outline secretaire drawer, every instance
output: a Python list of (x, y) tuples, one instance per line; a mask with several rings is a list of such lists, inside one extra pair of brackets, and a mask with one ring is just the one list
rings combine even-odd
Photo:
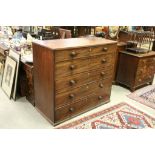
[(104, 54), (112, 52), (115, 52), (116, 50), (116, 44), (108, 44), (106, 45), (105, 45), (93, 47), (91, 49), (90, 55), (95, 55)]
[(80, 58), (87, 57), (89, 56), (90, 48), (79, 48), (75, 49), (71, 49), (65, 50), (56, 51), (55, 54), (55, 62), (57, 62), (69, 60)]
[(88, 58), (84, 59), (77, 59), (70, 61), (60, 62), (55, 64), (55, 71), (56, 79), (60, 78), (64, 76), (72, 75), (83, 72), (88, 70), (90, 66), (90, 59), (86, 59)]

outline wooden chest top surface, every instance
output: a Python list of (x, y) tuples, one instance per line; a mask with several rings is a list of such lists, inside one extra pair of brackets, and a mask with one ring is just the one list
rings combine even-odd
[(74, 38), (62, 39), (48, 40), (44, 41), (46, 40), (36, 40), (32, 42), (35, 44), (39, 44), (41, 46), (46, 47), (52, 50), (57, 50), (66, 49), (82, 47), (94, 46), (108, 44), (113, 44), (118, 42), (110, 40), (109, 40), (102, 38), (92, 37), (89, 37), (85, 38)]

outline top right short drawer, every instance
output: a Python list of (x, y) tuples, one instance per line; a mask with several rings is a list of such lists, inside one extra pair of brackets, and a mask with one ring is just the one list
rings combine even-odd
[(91, 48), (90, 55), (95, 56), (93, 55), (98, 55), (106, 53), (104, 54), (108, 53), (117, 51), (116, 50), (116, 44), (107, 44), (105, 45), (93, 47)]

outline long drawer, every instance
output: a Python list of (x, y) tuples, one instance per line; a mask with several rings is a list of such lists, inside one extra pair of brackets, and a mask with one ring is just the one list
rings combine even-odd
[(113, 70), (113, 66), (111, 66), (107, 69), (108, 68), (103, 68), (103, 67), (98, 70), (91, 70), (87, 72), (79, 73), (81, 74), (76, 74), (72, 76), (68, 76), (65, 78), (59, 78), (57, 81), (56, 79), (55, 85), (56, 93), (59, 93), (72, 90), (72, 89), (82, 86), (82, 85), (90, 82), (93, 81), (101, 79), (105, 79), (112, 75)]
[(64, 76), (69, 76), (79, 73), (94, 69), (100, 68), (102, 67), (106, 68), (112, 65), (114, 65), (113, 56), (115, 55), (111, 54), (106, 54), (102, 55), (94, 56), (88, 58), (82, 59), (77, 59), (75, 60), (62, 62), (56, 63), (55, 67), (55, 71), (56, 79), (60, 78)]
[(108, 102), (110, 97), (110, 92), (109, 90), (106, 92), (102, 92), (102, 96), (99, 92), (99, 95), (98, 93), (94, 93), (90, 95), (84, 99), (80, 100), (81, 101), (75, 102), (73, 103), (57, 109), (55, 111), (55, 117), (56, 121), (61, 121), (61, 120), (69, 118), (73, 116), (81, 113), (87, 110), (92, 107), (100, 105), (100, 104)]
[(73, 90), (58, 94), (56, 94), (56, 102), (55, 106), (56, 108), (66, 105), (64, 104), (69, 104), (76, 101), (81, 99), (89, 95), (90, 94), (94, 93), (92, 92), (97, 92), (102, 94), (105, 91), (107, 91), (112, 88), (110, 87), (112, 83), (112, 76), (104, 80), (95, 81), (88, 84), (83, 85), (83, 86), (73, 89)]

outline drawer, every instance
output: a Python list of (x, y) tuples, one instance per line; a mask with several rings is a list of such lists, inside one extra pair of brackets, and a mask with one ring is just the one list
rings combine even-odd
[(146, 57), (148, 58), (144, 58), (140, 60), (138, 66), (141, 66), (139, 67), (143, 66), (147, 65), (145, 66), (150, 65), (155, 65), (155, 57)]
[(114, 55), (112, 54), (105, 54), (107, 55), (102, 55), (91, 57), (91, 61), (90, 65), (92, 69), (95, 69), (101, 67), (105, 67), (105, 68), (110, 66), (114, 64), (114, 58), (113, 60)]
[(91, 49), (90, 55), (94, 56), (95, 55), (104, 54), (112, 52), (115, 52), (116, 50), (116, 44), (109, 44), (105, 45), (93, 47)]
[(137, 76), (143, 76), (141, 77), (145, 76), (154, 75), (155, 73), (155, 65), (147, 65), (149, 66), (138, 67), (137, 72)]
[(84, 72), (89, 70), (90, 66), (90, 59), (86, 59), (88, 58), (84, 59), (78, 59), (70, 61), (60, 62), (55, 64), (55, 73), (56, 79), (57, 79), (61, 78), (65, 76), (69, 76), (79, 73)]
[(146, 75), (142, 76), (137, 76), (135, 82), (135, 87), (145, 84), (149, 83), (153, 81), (154, 75)]
[(93, 90), (95, 86), (96, 88), (96, 84), (95, 82), (91, 82), (91, 83), (83, 85), (83, 86), (76, 88), (73, 90), (67, 91), (69, 92), (65, 92), (58, 94), (56, 94), (56, 108), (59, 107), (64, 106), (62, 105), (68, 104), (72, 102), (74, 102), (89, 95)]
[(105, 103), (109, 101), (109, 95), (107, 94), (102, 94), (102, 98), (100, 94), (94, 94), (96, 93), (92, 94), (88, 96), (84, 99), (65, 106), (57, 109), (55, 111), (55, 117), (56, 121), (61, 121), (65, 119), (70, 118), (74, 116), (84, 112), (96, 106), (100, 106), (99, 105), (104, 103), (105, 101)]
[(112, 71), (112, 66), (111, 66), (107, 69), (109, 70), (102, 68), (98, 70), (91, 70), (87, 72), (79, 73), (81, 74), (76, 74), (72, 76), (68, 76), (64, 78), (60, 78), (59, 80), (56, 80), (55, 85), (56, 93), (60, 93), (62, 92), (69, 91), (76, 88), (81, 86), (92, 81), (94, 81), (100, 79), (105, 79), (110, 76), (111, 76), (113, 72), (112, 73), (113, 69)]
[(89, 56), (90, 50), (92, 48), (80, 48), (78, 49), (74, 49), (64, 50), (56, 51), (55, 54), (55, 62), (57, 62), (69, 60), (80, 58), (87, 57)]

